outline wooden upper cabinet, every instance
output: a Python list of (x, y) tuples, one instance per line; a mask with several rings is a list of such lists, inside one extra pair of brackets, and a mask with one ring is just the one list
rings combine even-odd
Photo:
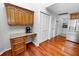
[(79, 19), (79, 12), (75, 13), (70, 14), (70, 19), (72, 20)]
[(34, 21), (34, 11), (33, 11), (20, 7), (14, 5), (9, 3), (5, 3), (6, 10), (7, 14), (8, 24), (11, 26), (32, 26)]

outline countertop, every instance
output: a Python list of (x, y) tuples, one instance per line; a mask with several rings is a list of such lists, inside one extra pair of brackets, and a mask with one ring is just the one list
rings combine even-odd
[(17, 34), (12, 34), (10, 35), (10, 39), (16, 38), (19, 37), (32, 35), (33, 35), (37, 33), (15, 33)]

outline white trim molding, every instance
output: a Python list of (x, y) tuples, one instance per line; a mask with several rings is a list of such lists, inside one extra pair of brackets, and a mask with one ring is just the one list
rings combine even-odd
[(1, 55), (5, 52), (9, 50), (11, 50), (11, 48), (7, 48), (9, 49), (5, 49), (0, 52), (0, 56)]
[(39, 44), (33, 41), (32, 43), (36, 46), (39, 46)]

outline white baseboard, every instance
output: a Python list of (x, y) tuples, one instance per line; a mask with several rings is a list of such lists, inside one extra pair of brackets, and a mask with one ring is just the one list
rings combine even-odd
[(11, 48), (7, 48), (9, 49), (5, 49), (0, 52), (0, 55), (9, 50), (11, 50)]
[(48, 39), (40, 41), (37, 45), (37, 43), (33, 41), (33, 45), (34, 44), (37, 46), (39, 46), (41, 42), (42, 44), (45, 40), (46, 41), (51, 39)]
[(39, 44), (37, 44), (37, 43), (33, 41), (33, 44), (37, 46), (39, 46)]
[(43, 40), (39, 42), (39, 44), (44, 42), (45, 41), (50, 40), (48, 39), (44, 40)]

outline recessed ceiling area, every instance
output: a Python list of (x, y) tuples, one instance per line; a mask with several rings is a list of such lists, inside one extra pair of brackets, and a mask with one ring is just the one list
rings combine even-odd
[(46, 8), (53, 13), (59, 14), (70, 13), (79, 12), (79, 3), (56, 3), (48, 7)]

